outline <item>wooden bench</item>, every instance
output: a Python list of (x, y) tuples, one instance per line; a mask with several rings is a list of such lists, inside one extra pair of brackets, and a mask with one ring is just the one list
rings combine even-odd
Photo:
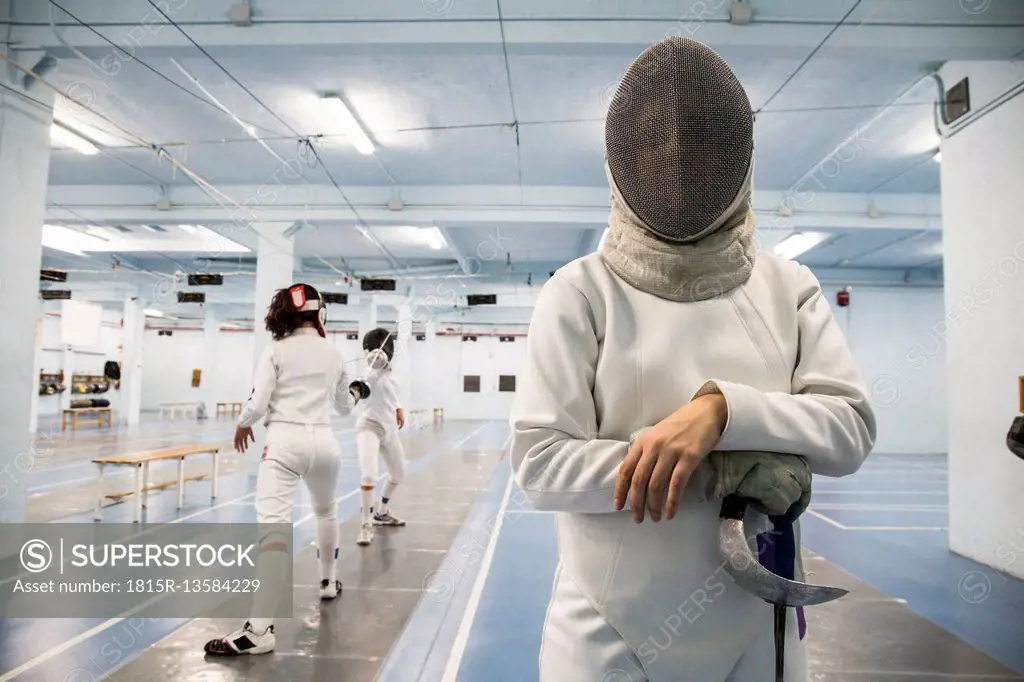
[[(181, 509), (184, 503), (184, 483), (211, 478), (211, 499), (216, 499), (219, 468), (220, 445), (208, 445), (206, 446), (189, 446), (156, 450), (118, 457), (100, 458), (92, 460), (97, 466), (96, 493), (94, 520), (100, 522), (104, 500), (108, 498), (120, 500), (130, 495), (135, 495), (133, 515), (133, 522), (140, 522), (142, 509), (148, 501), (148, 492), (152, 490), (162, 490), (173, 485), (177, 485), (177, 508)], [(104, 492), (103, 485), (104, 469), (109, 466), (129, 466), (135, 468), (134, 485), (132, 490), (109, 494)], [(149, 463), (169, 460), (178, 460), (178, 472), (177, 479), (149, 485)], [(211, 474), (185, 476), (185, 461), (189, 456), (210, 454), (212, 458)]]
[(168, 412), (171, 419), (175, 419), (179, 411), (186, 417), (190, 416), (195, 417), (199, 402), (168, 402), (160, 404), (160, 414), (161, 420)]
[(65, 431), (70, 422), (72, 429), (77, 429), (80, 415), (88, 414), (93, 416), (83, 421), (90, 422), (94, 421), (100, 426), (107, 425), (109, 428), (112, 424), (112, 417), (113, 409), (110, 407), (82, 407), (80, 408), (66, 408), (62, 410), (62, 431)]
[(431, 414), (433, 415), (433, 423), (435, 424), (443, 418), (443, 409), (438, 408), (432, 409), (420, 409), (410, 410), (406, 412), (408, 426), (413, 429), (425, 427), (429, 423), (428, 419)]
[(242, 411), (242, 407), (243, 403), (239, 402), (218, 402), (216, 405), (216, 415), (218, 418), (223, 414), (226, 416), (233, 416), (236, 414), (240, 415)]

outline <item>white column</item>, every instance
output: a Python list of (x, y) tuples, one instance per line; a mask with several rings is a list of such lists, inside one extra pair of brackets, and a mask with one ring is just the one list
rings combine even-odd
[(203, 352), (201, 368), (202, 372), (199, 394), (199, 400), (205, 404), (208, 418), (214, 418), (216, 411), (216, 403), (219, 397), (214, 383), (220, 335), (220, 320), (216, 312), (209, 306), (205, 310)]
[[(941, 326), (947, 340), (949, 440), (949, 540), (952, 551), (1024, 579), (1024, 495), (1024, 463), (1010, 453), (1004, 441), (1013, 418), (1019, 414), (1017, 377), (1024, 374), (1024, 325), (1020, 316), (1024, 299), (1024, 230), (1020, 229), (1024, 206), (1024, 135), (1020, 134), (1024, 113), (1024, 96), (1019, 94), (999, 104), (999, 96), (1024, 77), (1024, 63), (950, 63), (941, 72), (947, 88), (968, 76), (971, 112), (943, 134), (941, 145), (941, 174), (946, 318)], [(985, 586), (975, 581), (962, 596), (968, 600), (986, 598)]]
[(294, 283), (294, 243), (292, 238), (283, 236), (285, 232), (293, 223), (253, 223), (250, 227), (258, 234), (257, 261), (254, 301), (254, 330), (252, 373), (256, 363), (272, 340), (270, 333), (266, 331), (264, 322), (270, 302), (277, 290), (287, 287)]
[(34, 363), (33, 375), (36, 382), (36, 390), (32, 390), (32, 397), (29, 432), (33, 434), (37, 433), (39, 429), (38, 425), (39, 419), (39, 408), (40, 396), (38, 390), (39, 385), (38, 378), (42, 370), (43, 356), (43, 341), (42, 337), (43, 327), (43, 319), (42, 314), (36, 319), (35, 334)]
[(59, 396), (59, 405), (58, 416), (60, 416), (62, 410), (69, 408), (72, 400), (83, 395), (74, 393), (74, 383), (72, 380), (75, 370), (75, 353), (73, 347), (69, 345), (62, 345), (63, 351), (63, 358), (61, 362), (61, 368), (64, 372), (67, 390)]
[(128, 296), (124, 302), (122, 363), (118, 420), (127, 424), (130, 429), (137, 427), (140, 421), (142, 392), (143, 350), (145, 323), (144, 302), (137, 297)]
[(378, 326), (378, 317), (377, 312), (378, 304), (373, 294), (360, 297), (361, 307), (359, 313), (358, 326), (359, 340), (361, 344), (364, 335)]
[[(435, 358), (439, 356), (437, 330), (437, 323), (435, 317), (429, 317), (424, 326), (425, 341), (424, 357)], [(416, 371), (426, 373), (421, 385), (433, 387), (442, 386), (443, 382), (435, 375), (438, 371), (438, 363), (425, 363), (424, 367), (418, 367)], [(426, 403), (421, 405), (422, 408), (431, 410), (444, 405), (436, 398), (442, 394), (440, 390), (429, 393), (421, 398)], [(461, 377), (457, 377), (461, 387)], [(432, 411), (428, 417), (433, 418)]]
[[(253, 374), (256, 364), (267, 347), (272, 341), (272, 337), (265, 327), (265, 319), (270, 302), (277, 291), (293, 284), (294, 270), (294, 240), (290, 237), (285, 237), (284, 232), (294, 223), (255, 223), (250, 226), (258, 235), (257, 258), (257, 271), (255, 284), (253, 350), (253, 357), (249, 368), (250, 378)], [(253, 449), (256, 454), (247, 460), (247, 473), (251, 476), (256, 474), (260, 460), (259, 453), (262, 449), (265, 435), (262, 423), (254, 425), (255, 443)]]
[(412, 327), (411, 306), (406, 303), (397, 306), (397, 327), (396, 331), (397, 337), (395, 345), (396, 351), (394, 361), (394, 371), (399, 387), (399, 402), (407, 409), (416, 409), (422, 406), (409, 404), (412, 396), (411, 388), (412, 384), (411, 363), (412, 342), (411, 331)]
[[(0, 522), (16, 522), (23, 519), (25, 473), (32, 459), (30, 431), (32, 419), (32, 394), (38, 390), (38, 371), (34, 377), (36, 352), (36, 325), (42, 311), (38, 291), (42, 251), (41, 238), (44, 219), (49, 167), (53, 93), (35, 86), (28, 95), (44, 104), (40, 106), (0, 88), (0, 245), (0, 317), (2, 321), (0, 365), (3, 389), (0, 393), (0, 491)], [(0, 69), (0, 81), (17, 91), (22, 91), (19, 74), (6, 66)]]

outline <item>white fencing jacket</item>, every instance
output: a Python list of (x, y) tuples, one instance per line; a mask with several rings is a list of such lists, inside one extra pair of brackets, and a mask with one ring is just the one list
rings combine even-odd
[[(634, 289), (613, 274), (596, 253), (563, 266), (541, 289), (531, 321), (524, 364), (511, 416), (510, 461), (517, 482), (536, 509), (556, 512), (560, 562), (597, 610), (648, 665), (650, 680), (675, 680), (684, 664), (688, 680), (722, 681), (765, 624), (765, 603), (744, 592), (723, 574), (717, 551), (718, 502), (684, 501), (674, 520), (635, 524), (628, 511), (614, 512), (613, 494), (617, 471), (627, 452), (630, 434), (665, 418), (713, 381), (728, 402), (728, 423), (715, 450), (756, 450), (803, 455), (816, 475), (843, 476), (856, 472), (874, 445), (876, 422), (861, 376), (817, 280), (806, 267), (759, 252), (750, 280), (719, 299), (693, 303), (674, 303)], [(642, 655), (654, 636), (664, 640), (665, 621), (682, 622), (675, 645), (652, 661)], [(748, 514), (748, 534), (770, 525), (752, 510)], [(681, 609), (697, 616), (681, 621)], [(713, 581), (727, 586), (712, 590)]]
[(237, 425), (249, 428), (262, 418), (267, 425), (277, 422), (307, 425), (330, 425), (331, 405), (343, 416), (350, 414), (355, 401), (349, 390), (349, 382), (341, 353), (313, 328), (299, 328), (293, 334), (272, 343), (265, 349), (255, 369), (253, 391), (243, 408)]
[(394, 374), (394, 370), (390, 368), (380, 371), (369, 370), (367, 377), (363, 379), (370, 387), (370, 396), (361, 402), (364, 406), (356, 422), (356, 429), (372, 429), (382, 438), (385, 434), (380, 431), (384, 429), (386, 433), (397, 430), (397, 410), (401, 408), (399, 397), (399, 386)]

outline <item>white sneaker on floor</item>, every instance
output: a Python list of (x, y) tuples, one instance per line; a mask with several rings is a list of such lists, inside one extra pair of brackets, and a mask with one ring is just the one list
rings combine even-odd
[(320, 595), (321, 600), (332, 600), (336, 598), (342, 590), (342, 584), (340, 580), (321, 580)]
[(371, 525), (365, 522), (361, 527), (361, 529), (357, 541), (357, 545), (364, 546), (368, 546), (372, 541), (374, 533)]
[(211, 640), (205, 644), (204, 650), (207, 655), (216, 656), (233, 656), (268, 653), (274, 650), (276, 642), (273, 624), (262, 634), (257, 634), (253, 629), (250, 622), (246, 621), (240, 629), (223, 638)]
[(405, 525), (405, 521), (395, 517), (388, 511), (383, 514), (374, 513), (373, 518), (373, 524), (377, 526), (394, 526), (399, 527)]

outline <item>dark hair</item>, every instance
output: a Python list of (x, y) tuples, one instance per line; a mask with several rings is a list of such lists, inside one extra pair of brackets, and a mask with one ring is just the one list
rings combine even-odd
[(365, 333), (362, 343), (363, 350), (367, 352), (377, 349), (382, 349), (390, 362), (393, 358), (394, 354), (394, 334), (390, 334), (388, 330), (381, 328), (376, 328)]
[[(316, 324), (319, 318), (319, 311), (300, 311), (295, 309), (289, 292), (292, 287), (278, 290), (271, 301), (265, 321), (267, 330), (272, 334), (274, 340), (278, 341), (288, 336), (305, 323), (310, 322)], [(317, 299), (319, 295), (315, 288), (307, 284), (302, 284), (307, 300)]]

